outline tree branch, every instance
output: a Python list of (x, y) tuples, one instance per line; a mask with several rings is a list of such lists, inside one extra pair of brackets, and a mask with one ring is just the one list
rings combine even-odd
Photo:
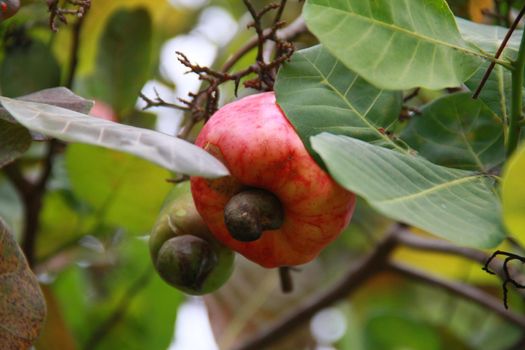
[[(396, 236), (399, 243), (405, 246), (419, 250), (438, 252), (459, 256), (476, 262), (483, 266), (489, 261), (491, 270), (504, 281), (508, 277), (505, 271), (504, 265), (504, 261), (500, 259), (491, 259), (490, 255), (480, 250), (466, 247), (457, 246), (446, 241), (435, 239), (417, 236), (405, 230), (405, 231)], [(512, 266), (508, 266), (508, 272), (514, 276), (518, 276), (522, 275), (519, 270)], [(517, 290), (521, 295), (525, 296), (525, 290)]]
[(357, 290), (366, 281), (380, 271), (386, 269), (388, 258), (396, 246), (396, 241), (395, 237), (399, 229), (399, 225), (395, 225), (387, 234), (383, 241), (379, 242), (373, 251), (363, 258), (355, 263), (342, 279), (341, 281), (324, 293), (315, 297), (303, 305), (300, 309), (295, 311), (278, 321), (273, 325), (259, 332), (245, 342), (234, 348), (236, 350), (241, 350), (262, 349), (284, 336), (310, 318), (317, 312), (323, 308), (345, 298)]
[[(475, 287), (456, 282), (441, 279), (400, 263), (390, 261), (391, 253), (398, 247), (402, 245), (419, 250), (438, 252), (461, 256), (484, 265), (489, 256), (482, 251), (470, 248), (457, 246), (442, 240), (419, 237), (409, 232), (403, 224), (396, 224), (387, 234), (385, 238), (377, 244), (373, 251), (355, 263), (340, 281), (327, 291), (305, 303), (300, 309), (291, 313), (267, 328), (262, 330), (251, 338), (234, 348), (234, 350), (246, 350), (264, 348), (283, 337), (291, 331), (305, 322), (321, 309), (347, 297), (357, 290), (370, 278), (383, 271), (393, 271), (414, 279), (449, 291), (461, 297), (475, 302), (499, 315), (503, 318), (525, 329), (525, 317), (516, 314), (506, 310), (501, 301)], [(499, 259), (497, 263), (492, 263), (494, 270), (500, 277), (505, 278), (502, 263)]]
[(476, 303), (487, 308), (500, 316), (506, 320), (511, 322), (525, 330), (525, 317), (516, 314), (508, 310), (504, 307), (499, 299), (495, 298), (479, 289), (468, 285), (439, 278), (431, 275), (424, 272), (401, 263), (391, 262), (388, 265), (389, 269), (412, 279), (417, 280), (436, 287), (444, 289), (458, 296)]

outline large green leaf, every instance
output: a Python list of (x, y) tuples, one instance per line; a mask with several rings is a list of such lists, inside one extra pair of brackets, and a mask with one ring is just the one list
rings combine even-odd
[(503, 217), (506, 228), (522, 242), (525, 242), (525, 188), (524, 184), (525, 164), (525, 147), (521, 146), (518, 150), (510, 159), (507, 163), (503, 172), (502, 187)]
[[(508, 120), (510, 111), (511, 99), (511, 71), (500, 65), (496, 65), (479, 96), (479, 97), (487, 106), (504, 120)], [(465, 40), (474, 44), (489, 54), (495, 54), (506, 34), (509, 29), (501, 27), (479, 24), (459, 18), (456, 18), (461, 34)], [(511, 60), (516, 58), (520, 43), (520, 39), (523, 33), (523, 30), (516, 30), (506, 46), (501, 57)], [(478, 87), (490, 63), (485, 62), (465, 84), (473, 91)]]
[(352, 138), (323, 133), (312, 138), (312, 145), (315, 151), (319, 153), (335, 180), (349, 190), (363, 197), (376, 209), (389, 217), (423, 229), (429, 232), (462, 245), (488, 248), (497, 245), (505, 236), (500, 220), (501, 209), (499, 199), (495, 192), (490, 178), (472, 172), (438, 166), (422, 158), (401, 153), (380, 147)]
[[(48, 104), (68, 109), (82, 113), (89, 113), (89, 112), (93, 106), (93, 101), (86, 99), (75, 94), (70, 90), (64, 87), (56, 87), (42, 90), (26, 95), (15, 98), (24, 101), (42, 103)], [(0, 119), (8, 121), (15, 122), (15, 119), (2, 107), (0, 107)]]
[(385, 313), (375, 315), (369, 319), (365, 327), (365, 341), (367, 349), (372, 349), (393, 350), (400, 349), (423, 350), (438, 350), (443, 349), (437, 328), (433, 328), (430, 324), (425, 323), (420, 320), (411, 318), (395, 312)]
[(0, 217), (0, 342), (3, 349), (28, 349), (38, 336), (46, 315), (46, 305), (36, 277), (31, 271), (23, 254), (13, 237)]
[(22, 101), (0, 97), (0, 102), (17, 121), (29, 129), (68, 142), (80, 142), (104, 147), (132, 154), (146, 159), (174, 172), (207, 177), (219, 177), (229, 174), (225, 166), (204, 150), (184, 140), (154, 131), (121, 124), (93, 117), (70, 110), (45, 104)]
[(386, 89), (407, 89), (420, 86), (431, 89), (458, 86), (473, 74), (481, 62), (479, 56), (483, 54), (466, 43), (459, 33), (452, 13), (444, 0), (406, 0), (400, 1), (380, 0), (307, 0), (304, 10), (305, 19), (309, 28), (329, 50), (347, 66), (375, 85)]
[(66, 168), (70, 178), (71, 185), (76, 196), (90, 205), (106, 224), (127, 229), (134, 233), (144, 234), (151, 228), (158, 213), (166, 193), (171, 189), (172, 185), (164, 181), (170, 177), (170, 173), (161, 168), (140, 159), (125, 154), (86, 145), (70, 145), (66, 152)]
[(0, 68), (0, 83), (3, 96), (14, 97), (23, 95), (43, 89), (54, 87), (60, 85), (60, 67), (49, 47), (40, 41), (35, 40), (27, 45), (20, 45), (10, 50), (8, 50)]
[(150, 64), (152, 41), (152, 25), (150, 15), (147, 9), (142, 7), (138, 7), (134, 9), (122, 9), (115, 12), (108, 21), (104, 33), (100, 40), (95, 74), (90, 78), (89, 83), (95, 97), (109, 103), (119, 116), (133, 109), (141, 89), (147, 80), (150, 72)]
[(471, 93), (458, 93), (444, 96), (434, 101), (422, 109), (422, 114), (414, 116), (410, 121), (409, 125), (400, 136), (406, 142), (422, 156), (434, 163), (454, 168), (473, 170), (486, 171), (502, 163), (505, 159), (503, 125), (503, 121), (497, 116), (481, 101), (472, 99)]
[(378, 89), (368, 83), (346, 67), (329, 53), (323, 46), (317, 46), (296, 52), (289, 63), (285, 64), (279, 73), (275, 87), (278, 102), (288, 118), (292, 123), (305, 144), (310, 148), (310, 137), (324, 131), (328, 131), (335, 134), (342, 134), (379, 144), (396, 147), (382, 129), (387, 130), (397, 122), (402, 103), (402, 97), (400, 93)]
[(32, 139), (27, 129), (16, 124), (0, 119), (0, 168), (21, 156), (30, 146)]

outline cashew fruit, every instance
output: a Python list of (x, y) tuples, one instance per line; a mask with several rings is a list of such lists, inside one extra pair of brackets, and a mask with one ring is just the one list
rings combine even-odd
[[(290, 266), (305, 263), (315, 258), (324, 247), (334, 240), (349, 223), (355, 204), (355, 195), (338, 185), (312, 158), (277, 103), (273, 91), (246, 97), (222, 107), (207, 122), (196, 139), (196, 144), (221, 160), (230, 171), (231, 176), (214, 179), (191, 177), (191, 189), (197, 209), (215, 237), (227, 246), (264, 267)], [(262, 197), (252, 191), (261, 191), (271, 195), (254, 205), (252, 200), (238, 197)], [(263, 218), (251, 224), (253, 215)], [(273, 196), (280, 205), (274, 204)], [(265, 212), (274, 213), (269, 216)], [(257, 232), (262, 230), (262, 236)]]
[(186, 293), (193, 295), (200, 295), (209, 293), (217, 289), (227, 281), (233, 269), (234, 253), (215, 239), (204, 222), (199, 215), (194, 205), (190, 190), (190, 186), (188, 182), (178, 185), (168, 197), (152, 230), (149, 241), (150, 251), (155, 268), (161, 277), (168, 283)]

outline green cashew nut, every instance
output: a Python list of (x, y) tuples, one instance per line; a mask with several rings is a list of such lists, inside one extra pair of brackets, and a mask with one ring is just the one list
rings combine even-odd
[(168, 197), (164, 206), (151, 233), (149, 243), (153, 263), (160, 276), (168, 283), (186, 293), (193, 295), (200, 295), (212, 292), (224, 284), (231, 274), (233, 267), (234, 253), (216, 240), (196, 210), (191, 194), (189, 183), (185, 183), (177, 186)]

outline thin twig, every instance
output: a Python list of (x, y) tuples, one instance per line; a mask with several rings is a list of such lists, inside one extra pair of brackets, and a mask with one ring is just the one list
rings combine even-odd
[[(249, 80), (243, 82), (243, 86), (265, 91), (272, 90), (276, 72), (280, 65), (290, 58), (294, 50), (293, 44), (288, 41), (306, 30), (303, 19), (299, 19), (286, 28), (282, 29), (283, 24), (280, 20), (287, 1), (281, 0), (280, 4), (270, 4), (258, 12), (249, 0), (244, 0), (245, 4), (253, 18), (253, 22), (250, 26), (254, 28), (257, 35), (229, 59), (219, 71), (192, 63), (183, 53), (177, 52), (179, 61), (188, 68), (190, 72), (198, 74), (199, 79), (205, 82), (205, 86), (196, 93), (189, 93), (189, 99), (178, 98), (182, 106), (168, 103), (158, 96), (155, 100), (142, 95), (142, 99), (147, 103), (146, 109), (153, 106), (163, 106), (186, 110), (191, 113), (191, 117), (186, 119), (179, 133), (178, 137), (185, 139), (189, 136), (194, 126), (201, 121), (205, 121), (218, 109), (219, 95), (219, 86), (228, 81), (233, 81), (235, 85), (235, 95), (242, 79), (254, 73), (257, 74), (257, 78)], [(258, 52), (256, 62), (250, 66), (234, 73), (228, 73), (236, 62), (254, 48), (258, 48)], [(273, 60), (265, 63), (262, 50), (266, 41), (274, 42), (278, 53)], [(273, 25), (269, 28), (263, 29), (261, 22), (261, 18), (272, 10), (277, 10)]]
[(501, 55), (503, 51), (511, 37), (511, 36), (525, 13), (525, 6), (524, 6), (512, 24), (511, 28), (507, 32), (495, 55), (494, 59), (490, 64), (482, 78), (476, 90), (473, 95), (473, 98), (476, 99), (478, 98), (492, 71), (495, 67), (496, 61)]
[(66, 15), (72, 15), (80, 18), (84, 16), (89, 9), (91, 5), (91, 0), (67, 0), (64, 2), (71, 4), (76, 7), (73, 9), (68, 9), (60, 7), (59, 0), (47, 0), (48, 6), (48, 10), (50, 14), (49, 19), (49, 26), (52, 31), (56, 32), (58, 29), (58, 22), (63, 22), (61, 23), (67, 24), (67, 20)]
[(509, 271), (509, 263), (516, 260), (521, 262), (522, 264), (525, 263), (525, 257), (513, 253), (497, 250), (490, 257), (486, 262), (483, 268), (483, 270), (490, 274), (495, 274), (489, 267), (490, 263), (498, 256), (505, 256), (502, 267), (503, 273), (503, 282), (502, 286), (503, 290), (503, 295), (504, 307), (508, 310), (508, 283), (512, 284), (517, 290), (525, 289), (525, 285), (522, 284), (515, 280), (514, 274)]
[[(277, 30), (275, 36), (281, 40), (290, 41), (295, 39), (299, 35), (306, 32), (307, 30), (303, 17), (298, 17), (294, 22), (282, 29)], [(258, 40), (257, 35), (246, 41), (246, 44), (242, 47), (225, 62), (221, 69), (222, 72), (227, 72), (245, 55), (258, 45)], [(264, 36), (267, 38), (271, 36), (271, 29), (264, 29)]]

